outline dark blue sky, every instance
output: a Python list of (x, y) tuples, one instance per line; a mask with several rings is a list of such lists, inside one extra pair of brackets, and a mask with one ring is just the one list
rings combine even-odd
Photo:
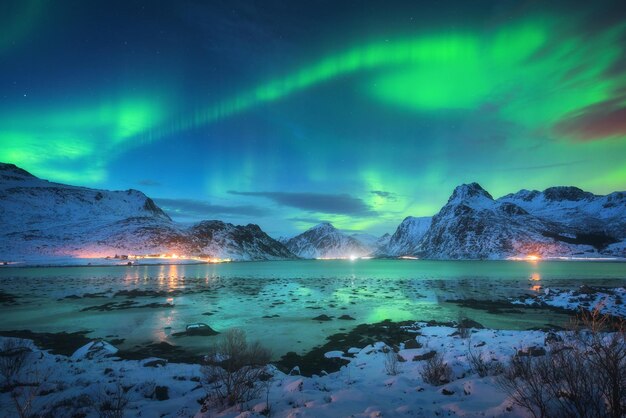
[(496, 196), (524, 188), (575, 185), (600, 194), (626, 188), (626, 16), (620, 2), (554, 2), (496, 1), (387, 2), (377, 1), (193, 1), (161, 2), (37, 1), (2, 1), (0, 20), (0, 161), (15, 163), (41, 177), (60, 182), (110, 189), (138, 188), (157, 200), (174, 218), (187, 221), (216, 218), (236, 223), (257, 223), (273, 235), (292, 234), (325, 219), (344, 229), (390, 233), (405, 216), (434, 215), (458, 183), (477, 181)]

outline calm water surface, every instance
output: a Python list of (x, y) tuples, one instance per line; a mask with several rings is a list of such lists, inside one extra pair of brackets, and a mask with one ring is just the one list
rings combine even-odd
[[(278, 356), (288, 351), (303, 352), (318, 344), (328, 335), (352, 328), (357, 324), (388, 320), (452, 320), (463, 314), (493, 328), (521, 329), (548, 324), (563, 324), (567, 317), (542, 310), (522, 313), (490, 314), (484, 311), (460, 307), (445, 301), (459, 299), (498, 300), (545, 291), (546, 287), (572, 289), (584, 284), (614, 287), (626, 286), (626, 263), (600, 262), (555, 262), (382, 260), (286, 261), (175, 266), (12, 268), (0, 268), (0, 290), (16, 297), (17, 304), (0, 304), (0, 330), (28, 329), (38, 332), (93, 330), (90, 337), (125, 338), (124, 349), (141, 343), (164, 341), (201, 353), (216, 337), (175, 337), (171, 333), (184, 330), (187, 323), (204, 322), (219, 331), (234, 327), (243, 328), (251, 338), (260, 339)], [(154, 304), (170, 306), (117, 309), (130, 301), (137, 302), (133, 306)], [(116, 293), (133, 290), (152, 291), (149, 295), (136, 293), (130, 297)], [(334, 317), (332, 321), (320, 323), (311, 319), (322, 314)], [(107, 304), (112, 310), (83, 310)], [(356, 321), (337, 320), (340, 315), (351, 315)]]

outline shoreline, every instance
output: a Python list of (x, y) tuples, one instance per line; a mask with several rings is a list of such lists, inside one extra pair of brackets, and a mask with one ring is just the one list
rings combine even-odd
[[(353, 263), (363, 261), (380, 261), (384, 260), (391, 261), (414, 262), (424, 261), (431, 262), (494, 262), (537, 263), (553, 263), (557, 262), (574, 263), (626, 263), (626, 258), (614, 257), (603, 258), (599, 257), (582, 258), (578, 257), (554, 257), (544, 258), (537, 260), (515, 259), (506, 258), (498, 259), (433, 259), (425, 258), (409, 259), (402, 257), (374, 257), (370, 258), (360, 258), (354, 259), (344, 258), (322, 259), (287, 259), (265, 260), (231, 260), (227, 262), (214, 262), (195, 260), (178, 260), (170, 262), (140, 263), (120, 263), (116, 264), (112, 263), (97, 263), (79, 264), (70, 262), (57, 264), (45, 262), (29, 264), (28, 262), (9, 262), (5, 264), (0, 263), (0, 269), (49, 268), (64, 268), (68, 267), (76, 268), (83, 267), (87, 268), (96, 267), (130, 267), (194, 265), (216, 265), (220, 264), (243, 263), (286, 262), (311, 261), (315, 261), (321, 263), (331, 261), (341, 261)], [(84, 260), (76, 258), (71, 260)]]
[[(316, 351), (324, 357), (324, 369), (313, 374), (302, 360), (294, 365), (285, 363), (270, 367), (270, 384), (268, 393), (239, 407), (218, 411), (200, 408), (208, 390), (204, 383), (201, 365), (173, 362), (147, 354), (144, 358), (126, 358), (109, 345), (81, 345), (73, 353), (57, 354), (31, 346), (33, 354), (32, 366), (37, 370), (49, 370), (50, 376), (34, 403), (36, 410), (55, 406), (60, 417), (81, 408), (80, 397), (121, 384), (128, 395), (127, 416), (232, 417), (260, 417), (268, 399), (271, 404), (272, 416), (281, 417), (301, 416), (320, 417), (345, 416), (394, 416), (398, 415), (439, 416), (443, 415), (525, 417), (525, 411), (513, 405), (509, 397), (497, 387), (495, 374), (479, 375), (473, 368), (469, 355), (474, 352), (496, 366), (505, 367), (514, 355), (542, 356), (551, 350), (555, 341), (566, 340), (566, 332), (533, 330), (517, 331), (488, 329), (475, 322), (452, 323), (404, 321), (400, 322), (383, 321), (347, 335), (343, 333)], [(421, 374), (428, 360), (439, 352), (450, 368), (450, 377), (436, 385), (424, 381)], [(10, 393), (0, 393), (0, 407), (11, 410)], [(393, 371), (389, 370), (389, 358), (397, 358)]]
[[(611, 323), (617, 323), (622, 318), (626, 318), (626, 287), (606, 287), (582, 285), (575, 290), (564, 290), (547, 288), (540, 294), (495, 300), (461, 299), (448, 299), (441, 302), (456, 305), (460, 308), (460, 317), (479, 325), (479, 329), (488, 328), (495, 331), (541, 331), (546, 332), (564, 330), (571, 321), (579, 315), (581, 308), (588, 311), (597, 306), (601, 306), (601, 313), (607, 317)], [(454, 320), (443, 321), (419, 317), (402, 321), (387, 319), (376, 322), (359, 322), (348, 316), (346, 323), (339, 331), (329, 334), (305, 351), (292, 350), (276, 353), (275, 363), (294, 367), (294, 362), (303, 361), (315, 368), (317, 364), (324, 364), (323, 352), (351, 348), (344, 346), (349, 343), (355, 345), (360, 341), (362, 345), (384, 340), (397, 345), (403, 341), (397, 339), (408, 336), (399, 332), (399, 328), (411, 323), (424, 323), (452, 327), (456, 326)], [(97, 332), (93, 329), (62, 329), (56, 332), (39, 332), (26, 328), (20, 329), (0, 329), (0, 336), (32, 339), (42, 350), (49, 350), (53, 353), (66, 355), (92, 340), (106, 340), (114, 345), (123, 345), (128, 336), (121, 334), (88, 336)], [(198, 363), (202, 355), (198, 350), (173, 341), (153, 340), (138, 340), (131, 346), (120, 347), (120, 357), (127, 359), (140, 359), (143, 352), (151, 356), (189, 364)], [(482, 312), (493, 314), (512, 312), (518, 315), (539, 312), (552, 312), (564, 317), (553, 322), (545, 322), (524, 328), (516, 328), (492, 326), (486, 327), (473, 321), (472, 317), (477, 318), (476, 312)], [(17, 302), (12, 295), (0, 292), (8, 306)], [(93, 305), (82, 310), (98, 310), (102, 305)], [(212, 331), (203, 337), (211, 337), (220, 333)], [(171, 334), (177, 336), (184, 336), (185, 330)], [(82, 297), (93, 298), (102, 296), (90, 294)], [(308, 318), (321, 323), (327, 319)], [(216, 340), (208, 338), (207, 347)], [(163, 296), (150, 293), (141, 296)], [(149, 305), (142, 305), (138, 307), (153, 307)]]

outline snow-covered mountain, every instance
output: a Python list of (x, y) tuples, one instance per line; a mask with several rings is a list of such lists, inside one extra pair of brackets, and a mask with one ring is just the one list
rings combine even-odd
[(404, 219), (390, 238), (387, 244), (380, 247), (376, 254), (388, 256), (396, 256), (413, 255), (419, 252), (419, 245), (421, 240), (431, 224), (432, 217), (413, 217), (409, 216)]
[(377, 246), (380, 238), (372, 234), (360, 232), (352, 233), (349, 236), (355, 239), (365, 246), (374, 250)]
[(501, 197), (498, 201), (512, 203), (522, 208), (531, 214), (550, 221), (557, 222), (572, 228), (583, 231), (598, 231), (619, 239), (626, 239), (626, 192), (616, 192), (603, 196), (598, 196), (575, 187), (552, 187), (541, 192), (536, 190), (530, 191), (524, 190)]
[(289, 259), (295, 257), (284, 245), (270, 237), (256, 224), (249, 224), (245, 226), (235, 225), (215, 220), (203, 221), (193, 226), (189, 230), (191, 253), (211, 256), (215, 254), (222, 254), (221, 258), (235, 258), (239, 260), (270, 259)]
[(137, 255), (161, 253), (172, 253), (207, 256), (240, 260), (293, 258), (292, 254), (281, 244), (263, 233), (257, 225), (236, 226), (218, 221), (202, 222), (189, 228), (174, 222), (149, 198), (138, 190), (110, 191), (71, 186), (42, 180), (11, 164), (0, 163), (0, 260), (14, 260), (61, 256), (78, 257), (98, 257), (123, 253)]
[(271, 238), (256, 225), (237, 226), (219, 221), (204, 221), (190, 227), (176, 223), (148, 197), (138, 190), (108, 191), (65, 185), (40, 179), (13, 165), (0, 163), (0, 261), (53, 257), (101, 257), (107, 255), (172, 253), (244, 260), (283, 259), (298, 256), (305, 258), (346, 258), (372, 255), (383, 256), (414, 255), (427, 258), (450, 259), (504, 258), (514, 256), (537, 255), (546, 257), (565, 256), (611, 256), (626, 257), (626, 192), (615, 192), (602, 197), (573, 187), (551, 187), (542, 192), (524, 190), (495, 199), (477, 183), (461, 185), (455, 189), (445, 206), (432, 218), (405, 218), (391, 237), (387, 234), (379, 238), (361, 233), (349, 235), (338, 230), (328, 223), (323, 223), (281, 243)]
[(623, 241), (626, 230), (619, 226), (626, 215), (626, 202), (623, 198), (623, 193), (616, 193), (606, 196), (595, 196), (575, 188), (560, 187), (548, 189), (542, 193), (522, 191), (496, 200), (477, 183), (457, 186), (446, 205), (432, 218), (432, 224), (415, 248), (415, 252), (426, 258), (455, 259), (497, 259), (515, 256), (537, 255), (545, 257), (610, 255), (623, 256)]
[(388, 233), (385, 233), (376, 240), (374, 247), (376, 252), (380, 252), (380, 249), (385, 248), (388, 246), (391, 239), (392, 235)]
[(293, 253), (302, 258), (340, 258), (359, 257), (366, 256), (373, 252), (372, 248), (353, 237), (346, 234), (338, 230), (329, 223), (321, 223), (290, 239), (285, 243), (286, 247)]

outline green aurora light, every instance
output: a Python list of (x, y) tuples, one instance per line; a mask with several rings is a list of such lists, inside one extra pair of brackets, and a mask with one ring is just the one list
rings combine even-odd
[[(314, 219), (324, 219), (346, 229), (374, 229), (395, 223), (404, 216), (433, 215), (442, 204), (452, 188), (460, 182), (479, 181), (496, 196), (522, 188), (543, 188), (557, 184), (571, 184), (601, 193), (624, 189), (626, 182), (626, 129), (619, 116), (626, 108), (626, 73), (619, 70), (625, 51), (626, 22), (591, 31), (578, 30), (578, 18), (543, 14), (520, 18), (487, 28), (458, 26), (376, 39), (326, 56), (247, 89), (235, 82), (235, 94), (207, 105), (203, 90), (198, 90), (189, 104), (164, 70), (162, 87), (146, 86), (136, 76), (116, 86), (105, 84), (89, 99), (70, 89), (63, 99), (0, 107), (0, 161), (12, 162), (51, 180), (110, 187), (109, 178), (117, 165), (128, 167), (129, 156), (138, 150), (173, 149), (172, 143), (190, 155), (202, 148), (206, 171), (185, 193), (204, 193), (222, 202), (233, 202), (228, 190), (280, 190), (345, 193), (358, 196), (370, 210), (365, 214), (302, 211), (273, 205), (278, 218), (294, 218), (289, 222), (295, 229), (307, 228)], [(330, 126), (314, 126), (309, 117), (289, 108), (291, 103), (311, 97), (311, 113), (323, 100), (319, 93), (333, 89), (353, 89), (364, 107), (370, 106), (373, 114), (393, 115), (395, 126), (381, 127), (378, 142), (349, 137), (352, 132), (362, 133), (358, 125), (375, 123), (352, 117), (342, 103), (327, 102), (332, 111), (344, 116), (340, 131)], [(259, 110), (268, 109), (282, 110), (290, 124), (307, 126), (305, 139), (275, 137), (272, 130), (263, 146), (237, 142), (240, 131), (228, 132)], [(40, 14), (40, 7), (35, 2), (23, 10), (24, 19), (10, 27), (15, 39), (24, 39)], [(397, 119), (411, 127), (415, 120), (424, 120), (424, 130), (392, 139), (399, 129)], [(0, 52), (10, 53), (19, 48), (19, 41), (14, 47), (0, 46)], [(243, 204), (254, 204), (259, 198), (242, 198)], [(149, 163), (137, 162), (138, 167), (150, 168)], [(70, 104), (67, 96), (80, 98)]]

